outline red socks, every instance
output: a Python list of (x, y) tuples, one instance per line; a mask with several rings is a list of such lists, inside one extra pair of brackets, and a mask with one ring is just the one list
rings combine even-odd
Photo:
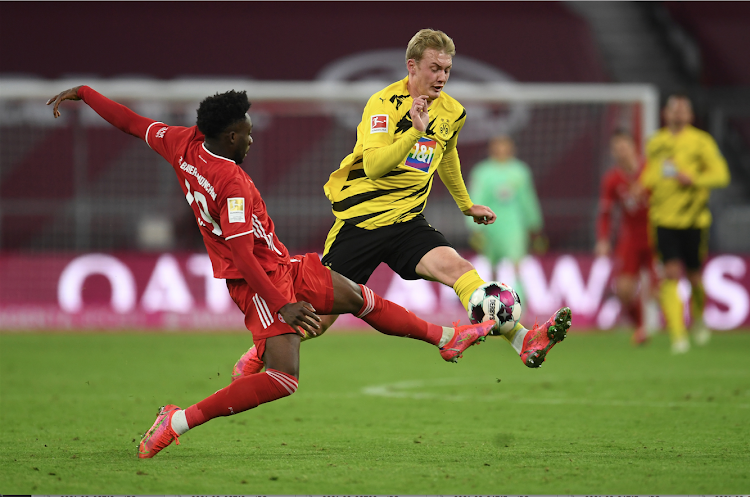
[(627, 313), (637, 329), (643, 326), (643, 305), (639, 296), (637, 294), (627, 309)]
[(295, 377), (277, 370), (269, 369), (264, 373), (238, 378), (228, 386), (185, 410), (186, 419), (189, 427), (193, 428), (211, 419), (222, 416), (228, 416), (254, 408), (261, 404), (285, 397), (295, 392), (299, 384)]
[(355, 315), (369, 324), (378, 331), (384, 334), (418, 339), (437, 346), (442, 338), (443, 331), (442, 327), (426, 322), (406, 309), (377, 295), (365, 285), (360, 285), (364, 301), (363, 308)]

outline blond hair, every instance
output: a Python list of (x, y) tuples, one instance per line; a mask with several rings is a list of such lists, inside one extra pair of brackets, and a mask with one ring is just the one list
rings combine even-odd
[(426, 49), (434, 49), (440, 52), (444, 52), (452, 57), (455, 56), (455, 46), (453, 40), (442, 31), (426, 28), (417, 32), (408, 43), (405, 58), (407, 62), (410, 59), (414, 59), (416, 63), (420, 62)]

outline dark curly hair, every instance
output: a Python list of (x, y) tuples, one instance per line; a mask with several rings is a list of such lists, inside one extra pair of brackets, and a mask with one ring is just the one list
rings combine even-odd
[(208, 138), (216, 138), (229, 126), (237, 122), (245, 119), (245, 115), (251, 106), (245, 91), (238, 92), (233, 89), (227, 92), (207, 97), (201, 102), (197, 111), (197, 125), (199, 130)]

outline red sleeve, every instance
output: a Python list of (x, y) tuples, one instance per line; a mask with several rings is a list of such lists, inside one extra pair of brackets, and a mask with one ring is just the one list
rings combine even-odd
[(615, 183), (611, 174), (606, 174), (602, 182), (597, 223), (597, 240), (608, 240), (611, 232), (611, 221), (612, 211), (616, 201)]
[(124, 106), (105, 97), (88, 86), (82, 86), (78, 91), (78, 96), (103, 118), (111, 124), (124, 132), (145, 140), (147, 128), (156, 121), (141, 116)]
[(253, 222), (253, 213), (254, 193), (247, 179), (241, 176), (234, 178), (225, 191), (227, 196), (219, 207), (222, 232), (232, 251), (233, 262), (245, 280), (266, 302), (271, 312), (276, 313), (280, 308), (289, 303), (289, 299), (285, 298), (271, 281), (254, 252), (255, 242)]
[[(276, 313), (285, 305), (291, 302), (283, 296), (269, 278), (257, 259), (253, 254), (252, 234), (233, 238), (227, 241), (232, 251), (233, 262), (242, 275), (245, 280), (266, 302), (271, 312)], [(248, 236), (250, 240), (248, 244)]]

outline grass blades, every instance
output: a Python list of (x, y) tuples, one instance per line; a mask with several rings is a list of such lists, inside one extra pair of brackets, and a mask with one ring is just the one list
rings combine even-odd
[(530, 494), (742, 494), (750, 487), (750, 365), (750, 333), (716, 333), (708, 346), (672, 357), (666, 336), (658, 336), (646, 347), (632, 348), (627, 332), (571, 334), (551, 351), (542, 369), (528, 370), (503, 339), (494, 337), (468, 350), (457, 365), (444, 363), (435, 348), (419, 341), (382, 336), (374, 332), (332, 332), (302, 345), (302, 373), (297, 394), (232, 417), (216, 419), (182, 436), (180, 447), (174, 444), (149, 461), (136, 459), (138, 439), (152, 423), (158, 406), (172, 402), (186, 408), (229, 383), (232, 365), (252, 342), (247, 334), (104, 333), (0, 334), (0, 492), (8, 494)]

